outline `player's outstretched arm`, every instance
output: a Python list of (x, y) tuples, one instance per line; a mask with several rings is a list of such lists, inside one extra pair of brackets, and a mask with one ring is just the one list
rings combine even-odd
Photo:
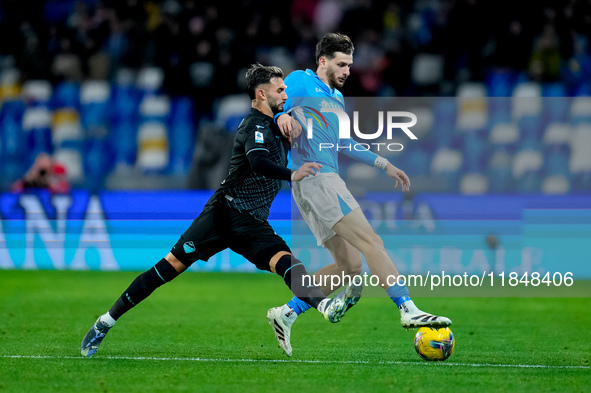
[(305, 178), (310, 176), (314, 176), (320, 172), (322, 165), (315, 162), (305, 163), (297, 170), (292, 174), (292, 181), (298, 182)]
[(409, 177), (405, 173), (405, 172), (396, 167), (390, 163), (388, 163), (385, 170), (387, 174), (391, 177), (396, 180), (395, 188), (402, 184), (402, 192), (406, 192), (410, 190), (410, 181)]

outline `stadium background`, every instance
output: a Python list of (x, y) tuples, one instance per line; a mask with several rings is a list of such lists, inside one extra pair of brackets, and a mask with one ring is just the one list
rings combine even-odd
[[(589, 371), (591, 191), (590, 186), (591, 63), (590, 58), (591, 11), (589, 1), (494, 1), (452, 0), (345, 1), (323, 0), (274, 1), (4, 0), (0, 2), (0, 269), (0, 391), (5, 392), (229, 392), (264, 392), (288, 387), (291, 391), (510, 392), (588, 392)], [(447, 362), (436, 364), (418, 359), (412, 344), (416, 331), (400, 329), (398, 311), (379, 288), (366, 288), (362, 301), (338, 324), (330, 325), (312, 310), (299, 319), (292, 333), (293, 358), (283, 357), (264, 316), (268, 309), (291, 298), (288, 288), (272, 274), (242, 274), (254, 267), (227, 251), (164, 286), (118, 323), (94, 358), (80, 356), (80, 338), (132, 280), (162, 257), (196, 215), (224, 173), (233, 131), (250, 104), (244, 95), (243, 71), (254, 61), (279, 65), (286, 71), (313, 66), (315, 40), (327, 30), (348, 33), (356, 43), (355, 64), (343, 92), (346, 97), (363, 97), (390, 111), (390, 96), (417, 112), (417, 143), (404, 138), (405, 152), (387, 156), (411, 175), (413, 193), (401, 194), (379, 170), (343, 160), (341, 171), (402, 273), (482, 274), (482, 270), (575, 273), (574, 285), (506, 286), (463, 288), (410, 288), (420, 308), (452, 317), (457, 349)], [(287, 187), (272, 206), (271, 223), (313, 271), (328, 260), (302, 224), (292, 220), (294, 212)], [(67, 166), (72, 193), (53, 194), (46, 190), (10, 191), (12, 183), (24, 174), (40, 151), (48, 151)]]
[[(588, 197), (591, 187), (591, 54), (588, 42), (591, 22), (588, 2), (522, 2), (505, 12), (509, 2), (443, 1), (231, 1), (232, 13), (217, 1), (91, 1), (51, 0), (46, 1), (4, 1), (0, 7), (0, 28), (5, 39), (0, 42), (0, 173), (0, 254), (3, 268), (142, 269), (170, 247), (226, 173), (231, 141), (237, 125), (250, 107), (243, 85), (245, 68), (257, 61), (280, 66), (287, 73), (295, 69), (314, 68), (314, 44), (324, 32), (338, 31), (351, 35), (356, 47), (354, 68), (342, 93), (350, 97), (404, 98), (405, 105), (416, 100), (418, 144), (405, 144), (405, 154), (384, 154), (411, 176), (413, 194), (394, 193), (385, 174), (343, 158), (340, 170), (381, 235), (395, 235), (386, 243), (405, 269), (423, 273), (456, 253), (456, 269), (494, 267), (497, 254), (505, 253), (507, 265), (526, 270), (534, 263), (542, 271), (554, 271), (565, 258), (581, 277), (591, 277), (587, 262), (590, 251), (584, 241), (589, 232)], [(65, 165), (74, 192), (67, 196), (53, 196), (41, 190), (30, 195), (8, 192), (12, 184), (26, 172), (39, 152), (48, 152)], [(296, 228), (283, 226), (293, 212), (287, 186), (273, 208), (273, 222), (287, 238)], [(214, 270), (253, 270), (243, 260), (228, 252), (195, 269)], [(307, 234), (301, 239), (302, 249), (313, 249)], [(299, 256), (313, 264), (323, 256)]]

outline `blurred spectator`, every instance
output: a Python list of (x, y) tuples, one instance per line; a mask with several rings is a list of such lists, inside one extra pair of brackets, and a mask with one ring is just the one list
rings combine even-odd
[(66, 169), (63, 165), (56, 161), (48, 153), (40, 153), (36, 158), (32, 166), (23, 177), (14, 183), (10, 190), (14, 192), (22, 192), (30, 188), (44, 188), (53, 193), (66, 193), (70, 191), (70, 186), (67, 179)]
[(561, 60), (562, 62), (559, 44), (559, 40), (554, 26), (547, 24), (540, 37), (535, 42), (529, 66), (529, 73), (531, 78), (536, 81), (547, 82), (556, 81), (560, 74)]

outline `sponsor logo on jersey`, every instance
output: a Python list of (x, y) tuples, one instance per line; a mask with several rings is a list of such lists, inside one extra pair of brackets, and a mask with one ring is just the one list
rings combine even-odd
[(264, 138), (262, 132), (256, 131), (255, 134), (255, 143), (264, 143)]

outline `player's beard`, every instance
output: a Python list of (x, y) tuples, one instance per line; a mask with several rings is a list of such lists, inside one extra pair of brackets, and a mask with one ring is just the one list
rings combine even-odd
[(271, 110), (274, 115), (283, 111), (284, 103), (282, 100), (278, 100), (278, 101), (273, 103), (269, 102), (269, 106)]
[(343, 75), (343, 82), (340, 82), (336, 76), (334, 71), (329, 67), (326, 72), (327, 78), (329, 82), (330, 87), (333, 88), (342, 88), (347, 77)]

